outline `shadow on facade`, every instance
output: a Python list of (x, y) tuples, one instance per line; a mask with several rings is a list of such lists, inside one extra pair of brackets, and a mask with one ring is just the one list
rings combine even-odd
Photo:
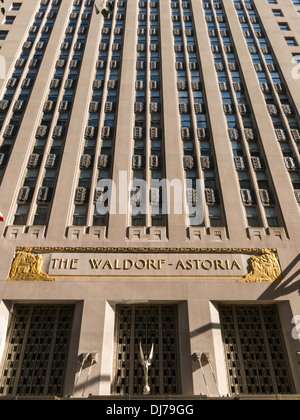
[(270, 299), (270, 295), (273, 299), (275, 298), (293, 293), (293, 292), (297, 291), (300, 296), (300, 267), (295, 272), (291, 272), (296, 268), (300, 261), (300, 254), (298, 254), (296, 258), (294, 258), (291, 262), (282, 272), (282, 276), (284, 280), (282, 282), (278, 282), (274, 281), (275, 282), (270, 283), (269, 287), (261, 294), (260, 299)]
[(190, 337), (193, 338), (206, 332), (211, 331), (214, 329), (218, 329), (219, 330), (221, 329), (221, 325), (218, 323), (208, 323), (208, 324), (201, 326), (203, 327), (198, 328), (190, 333)]

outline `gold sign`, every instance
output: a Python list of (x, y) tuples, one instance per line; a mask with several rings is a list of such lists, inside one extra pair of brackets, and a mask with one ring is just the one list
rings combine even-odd
[[(173, 262), (169, 262), (165, 259), (143, 258), (136, 259), (126, 258), (118, 259), (120, 258), (89, 258), (88, 263), (89, 269), (94, 271), (117, 270), (115, 271), (122, 270), (126, 271), (133, 270), (161, 270), (166, 264), (175, 268), (173, 269), (180, 271), (185, 270), (189, 271), (194, 269), (199, 270), (201, 269), (206, 270), (217, 269), (224, 270), (232, 270), (234, 269), (241, 270), (239, 263), (235, 260), (231, 261), (227, 259), (179, 259)], [(80, 262), (80, 258), (51, 258), (50, 270), (75, 270), (79, 269)]]
[[(94, 249), (78, 248), (62, 250), (54, 249), (42, 254), (34, 255), (34, 249), (25, 248), (18, 251), (12, 265), (9, 280), (40, 281), (52, 281), (56, 278), (74, 277), (78, 278), (85, 277), (157, 277), (228, 277), (234, 278), (239, 282), (270, 282), (283, 280), (277, 255), (275, 251), (266, 249), (259, 250), (243, 250), (215, 249), (204, 250), (190, 249), (181, 249), (175, 253), (156, 249), (152, 251), (145, 249), (111, 249), (107, 252), (102, 253), (103, 249)], [(47, 274), (42, 271), (43, 264), (46, 268)], [(35, 249), (41, 253), (43, 249)], [(248, 255), (252, 251), (252, 257)], [(255, 252), (258, 256), (253, 256)]]

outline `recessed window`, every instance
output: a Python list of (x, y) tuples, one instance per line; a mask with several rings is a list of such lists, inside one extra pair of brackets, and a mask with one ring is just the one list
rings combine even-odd
[(20, 9), (22, 5), (22, 3), (12, 3), (11, 9), (10, 10), (16, 11), (20, 10)]
[(275, 10), (272, 10), (275, 17), (283, 17), (284, 15), (282, 11), (283, 10), (277, 9), (273, 9)]
[(296, 63), (300, 63), (300, 52), (298, 53), (293, 54), (293, 62)]
[(9, 25), (13, 24), (14, 20), (15, 20), (15, 16), (6, 16), (4, 23), (5, 24), (9, 24)]
[(288, 46), (296, 46), (298, 45), (296, 39), (293, 37), (288, 37), (290, 38), (285, 38)]
[(9, 31), (0, 31), (0, 40), (5, 40), (7, 36), (8, 32)]
[(279, 26), (282, 31), (290, 31), (289, 25), (286, 23), (280, 23), (282, 22), (278, 23)]

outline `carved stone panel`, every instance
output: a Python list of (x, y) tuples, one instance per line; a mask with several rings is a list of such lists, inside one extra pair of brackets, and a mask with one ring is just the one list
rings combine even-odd
[(255, 202), (253, 191), (249, 189), (240, 189), (241, 197), (243, 204), (254, 204)]
[(98, 158), (98, 166), (99, 170), (101, 168), (105, 168), (110, 167), (111, 161), (111, 160), (110, 156), (106, 155), (100, 155)]
[(87, 189), (83, 187), (78, 187), (77, 189), (76, 187), (74, 202), (77, 205), (84, 204), (86, 202), (87, 198)]
[(183, 165), (185, 170), (189, 170), (194, 168), (195, 163), (194, 162), (194, 158), (191, 156), (184, 156), (183, 159)]
[(26, 186), (24, 186), (20, 188), (19, 193), (17, 199), (17, 203), (20, 204), (24, 204), (29, 200), (30, 194), (30, 188)]
[(273, 202), (272, 198), (271, 191), (266, 189), (260, 189), (259, 192), (260, 199), (263, 205), (268, 205), (272, 203)]
[(92, 156), (88, 154), (84, 154), (81, 156), (80, 163), (80, 168), (85, 169), (89, 168), (91, 166), (92, 162)]
[(156, 155), (151, 155), (149, 159), (149, 163), (150, 169), (156, 169), (160, 167), (161, 166), (160, 157)]

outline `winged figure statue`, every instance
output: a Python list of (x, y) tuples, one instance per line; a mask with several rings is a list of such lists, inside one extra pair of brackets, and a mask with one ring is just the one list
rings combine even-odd
[(142, 344), (140, 340), (139, 342), (140, 356), (140, 361), (143, 367), (144, 371), (145, 381), (145, 385), (143, 389), (143, 393), (144, 395), (148, 395), (150, 394), (149, 377), (149, 367), (151, 366), (154, 352), (154, 343), (152, 343), (152, 345), (150, 353), (148, 359), (144, 354), (142, 348)]

